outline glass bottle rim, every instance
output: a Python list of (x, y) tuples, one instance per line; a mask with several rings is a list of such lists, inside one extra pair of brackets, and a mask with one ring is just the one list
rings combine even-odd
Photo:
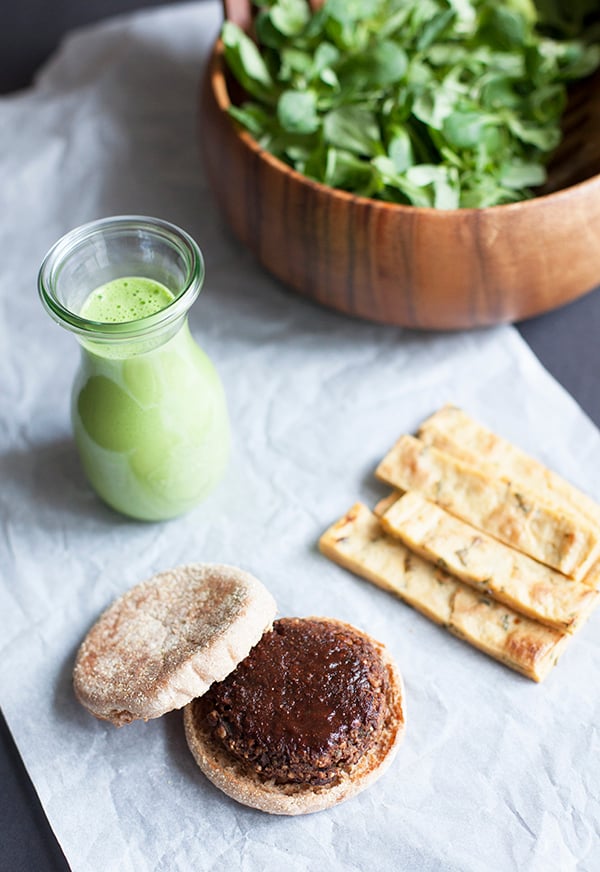
[[(183, 318), (201, 291), (205, 273), (203, 256), (197, 243), (187, 232), (171, 222), (149, 216), (133, 215), (118, 215), (95, 220), (76, 227), (59, 238), (45, 255), (38, 273), (38, 290), (43, 306), (54, 321), (75, 334), (99, 341), (116, 341), (144, 337), (162, 330), (177, 320)], [(54, 290), (62, 266), (72, 252), (95, 235), (112, 229), (127, 231), (145, 230), (173, 244), (182, 256), (186, 266), (186, 274), (182, 289), (170, 304), (153, 314), (138, 319), (122, 322), (102, 322), (86, 318), (68, 308), (58, 298)]]

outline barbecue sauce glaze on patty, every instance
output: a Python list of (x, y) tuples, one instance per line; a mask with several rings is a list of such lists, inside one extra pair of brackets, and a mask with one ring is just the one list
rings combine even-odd
[(266, 633), (250, 653), (224, 681), (213, 684), (208, 692), (194, 703), (196, 716), (206, 720), (214, 740), (223, 744), (233, 756), (265, 780), (274, 780), (277, 784), (296, 783), (317, 786), (333, 784), (374, 744), (387, 716), (388, 676), (377, 647), (347, 626), (317, 619), (284, 618), (275, 622), (272, 630)]

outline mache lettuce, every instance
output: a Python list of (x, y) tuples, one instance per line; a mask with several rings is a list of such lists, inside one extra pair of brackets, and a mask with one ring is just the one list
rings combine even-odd
[(222, 37), (226, 63), (249, 99), (230, 109), (231, 115), (267, 150), (309, 177), (330, 186), (384, 201), (441, 208), (484, 207), (527, 199), (545, 180), (547, 159), (560, 141), (560, 121), (566, 102), (566, 83), (590, 74), (600, 65), (600, 47), (580, 34), (596, 35), (595, 0), (574, 0), (565, 8), (555, 0), (540, 0), (538, 8), (529, 0), (403, 0), (329, 0), (313, 14), (305, 0), (278, 0), (256, 4), (255, 42), (231, 22), (224, 22)]

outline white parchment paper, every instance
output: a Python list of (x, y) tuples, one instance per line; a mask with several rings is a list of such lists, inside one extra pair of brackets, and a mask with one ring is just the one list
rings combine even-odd
[[(590, 620), (544, 685), (537, 686), (466, 646), (389, 595), (324, 560), (315, 548), (319, 534), (358, 498), (372, 504), (385, 490), (372, 479), (375, 465), (394, 440), (447, 400), (456, 402), (600, 499), (600, 435), (510, 327), (455, 335), (416, 334), (354, 321), (300, 300), (266, 275), (229, 235), (208, 192), (198, 155), (196, 99), (201, 68), (220, 21), (217, 4), (200, 4), (120, 18), (70, 37), (31, 90), (0, 100), (0, 702), (54, 830), (74, 870), (435, 870), (597, 870), (600, 866), (600, 726), (600, 614)], [(295, 819), (268, 816), (233, 803), (204, 780), (186, 748), (180, 713), (118, 729), (92, 719), (73, 699), (70, 673), (76, 648), (99, 612), (117, 595), (156, 571), (188, 561), (231, 561), (257, 574), (274, 593), (282, 615), (328, 614), (361, 626), (390, 645), (405, 676), (408, 711), (407, 738), (390, 772), (370, 790), (331, 811)], [(228, 394), (235, 446), (227, 475), (212, 497), (188, 517), (165, 524), (140, 524), (123, 519), (100, 504), (84, 481), (71, 439), (67, 403), (78, 352), (74, 339), (49, 321), (36, 297), (35, 277), (42, 254), (59, 235), (81, 222), (116, 213), (154, 214), (179, 223), (197, 238), (206, 255), (207, 285), (191, 314), (192, 331), (219, 368)]]

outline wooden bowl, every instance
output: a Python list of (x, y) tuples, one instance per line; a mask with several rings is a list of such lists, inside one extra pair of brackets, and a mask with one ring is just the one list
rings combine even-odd
[(481, 209), (438, 210), (385, 203), (339, 191), (309, 180), (263, 150), (246, 131), (241, 131), (226, 112), (231, 101), (221, 44), (217, 40), (204, 78), (201, 98), (202, 126), (201, 143), (209, 180), (233, 232), (271, 273), (295, 290), (327, 306), (362, 318), (416, 328), (459, 329), (519, 320), (558, 307), (592, 290), (600, 281), (600, 74), (581, 84), (571, 97), (564, 121), (565, 138), (551, 165), (545, 191), (533, 200)]

